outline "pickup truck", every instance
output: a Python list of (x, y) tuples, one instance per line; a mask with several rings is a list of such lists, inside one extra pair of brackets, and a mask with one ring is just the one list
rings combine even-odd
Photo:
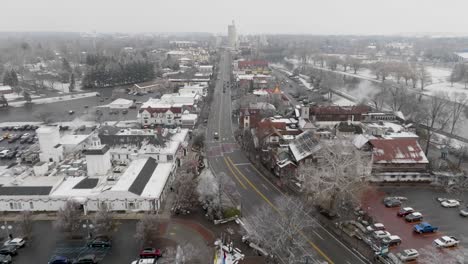
[(435, 240), (434, 239), (433, 245), (438, 248), (442, 248), (458, 246), (459, 242), (460, 241), (456, 238), (452, 236), (444, 236)]
[(414, 230), (415, 232), (420, 234), (425, 233), (432, 233), (438, 231), (438, 227), (433, 226), (430, 224), (426, 222), (422, 222), (422, 223), (415, 225), (414, 226)]

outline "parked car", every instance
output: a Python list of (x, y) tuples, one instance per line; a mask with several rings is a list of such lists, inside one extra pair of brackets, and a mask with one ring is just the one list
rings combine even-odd
[(419, 256), (419, 254), (417, 250), (415, 249), (406, 249), (399, 253), (397, 253), (397, 256), (401, 261), (406, 262), (416, 260)]
[(215, 140), (219, 139), (219, 135), (218, 132), (215, 132), (213, 137)]
[(384, 224), (380, 223), (373, 223), (375, 224), (366, 227), (366, 229), (369, 233), (370, 232), (381, 230), (385, 230), (385, 228)]
[(0, 255), (0, 264), (11, 264), (12, 262), (12, 257), (9, 255)]
[(408, 222), (413, 222), (422, 221), (423, 219), (423, 215), (421, 213), (417, 212), (414, 212), (405, 216), (405, 220)]
[(72, 110), (70, 110), (68, 111), (69, 115), (75, 114), (74, 113), (74, 111)]
[(397, 212), (397, 216), (402, 217), (403, 217), (412, 213), (416, 211), (413, 208), (409, 207), (404, 207), (402, 208)]
[(157, 264), (157, 260), (153, 258), (154, 259), (147, 258), (149, 259), (141, 259), (133, 261), (131, 264)]
[(8, 255), (13, 256), (17, 255), (17, 251), (18, 247), (13, 245), (8, 245), (0, 248), (0, 254), (3, 255)]
[(468, 207), (460, 210), (460, 215), (464, 217), (467, 217), (468, 215)]
[(444, 248), (458, 246), (459, 242), (459, 241), (456, 237), (452, 236), (443, 236), (443, 237), (436, 239), (433, 241), (433, 245), (438, 248)]
[(22, 238), (13, 238), (13, 239), (5, 241), (4, 244), (4, 246), (12, 245), (17, 247), (20, 248), (24, 247), (26, 244), (26, 240)]
[(383, 238), (391, 236), (391, 234), (387, 231), (381, 230), (377, 230), (379, 231), (374, 231), (373, 233), (373, 237), (377, 239), (383, 239)]
[(80, 257), (73, 262), (73, 264), (94, 264), (98, 263), (95, 255), (94, 254), (90, 254), (88, 255), (87, 255)]
[(0, 151), (0, 158), (5, 158), (10, 152), (10, 150), (4, 150)]
[(68, 257), (62, 256), (54, 256), (49, 260), (48, 264), (70, 264), (72, 263), (70, 259)]
[(385, 206), (390, 208), (391, 207), (397, 207), (401, 206), (402, 202), (400, 200), (396, 199), (392, 199), (384, 201), (384, 204)]
[(109, 238), (110, 237), (104, 236), (97, 236), (92, 240), (87, 243), (88, 248), (89, 247), (103, 247), (101, 248), (107, 247), (111, 247), (111, 242)]
[(391, 235), (391, 236), (386, 237), (382, 239), (382, 242), (383, 244), (389, 246), (387, 247), (397, 246), (401, 244), (401, 242), (402, 242), (400, 237), (395, 235)]
[(422, 222), (422, 223), (415, 225), (414, 226), (414, 231), (417, 233), (421, 233), (419, 234), (426, 233), (431, 233), (436, 232), (438, 231), (438, 227), (433, 226), (427, 222)]
[(152, 248), (145, 248), (141, 250), (139, 254), (140, 258), (157, 258), (162, 257), (162, 253), (160, 249)]
[(451, 208), (458, 207), (460, 204), (460, 202), (456, 200), (451, 199), (449, 200), (445, 200), (441, 202), (441, 205), (446, 208)]
[(395, 200), (406, 201), (407, 199), (407, 197), (399, 196), (389, 196), (384, 198), (384, 203), (387, 200)]

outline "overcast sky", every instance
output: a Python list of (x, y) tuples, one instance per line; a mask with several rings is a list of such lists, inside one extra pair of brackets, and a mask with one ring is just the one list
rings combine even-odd
[(89, 32), (95, 30), (99, 32), (202, 32), (225, 33), (227, 24), (234, 19), (240, 33), (298, 33), (321, 34), (384, 34), (434, 32), (468, 33), (468, 0), (290, 0), (286, 1), (276, 0), (118, 0), (3, 0), (1, 4), (0, 31), (72, 31)]

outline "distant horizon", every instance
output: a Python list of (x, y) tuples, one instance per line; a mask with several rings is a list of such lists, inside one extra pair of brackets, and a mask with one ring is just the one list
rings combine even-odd
[(0, 16), (0, 31), (17, 32), (104, 32), (113, 33), (187, 32), (205, 32), (226, 35), (228, 25), (234, 20), (240, 35), (259, 34), (320, 35), (353, 35), (357, 36), (418, 35), (422, 34), (435, 35), (445, 32), (452, 35), (468, 35), (468, 24), (465, 19), (468, 1), (460, 0), (445, 1), (435, 0), (400, 0), (386, 1), (364, 0), (355, 1), (341, 0), (312, 1), (300, 0), (291, 0), (287, 2), (275, 2), (238, 0), (232, 3), (212, 0), (186, 1), (163, 1), (135, 0), (131, 2), (124, 0), (83, 0), (74, 5), (62, 0), (19, 0), (2, 3), (2, 16)]

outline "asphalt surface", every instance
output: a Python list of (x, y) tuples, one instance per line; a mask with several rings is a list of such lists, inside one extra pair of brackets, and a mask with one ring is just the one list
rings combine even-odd
[[(412, 248), (419, 249), (427, 246), (431, 246), (433, 240), (444, 235), (455, 236), (460, 240), (460, 243), (465, 249), (468, 245), (468, 230), (466, 226), (468, 218), (459, 215), (459, 209), (466, 208), (468, 200), (468, 194), (460, 195), (446, 194), (445, 191), (424, 187), (407, 186), (409, 187), (385, 187), (371, 193), (365, 199), (365, 208), (378, 222), (382, 222), (390, 233), (402, 237), (402, 245), (394, 250)], [(413, 233), (413, 225), (418, 223), (407, 223), (395, 215), (400, 208), (385, 208), (382, 201), (384, 196), (401, 196), (409, 198), (403, 203), (402, 207), (410, 207), (423, 214), (423, 220), (439, 228), (439, 232), (432, 234), (427, 234), (421, 235)], [(436, 199), (439, 197), (462, 200), (459, 208), (444, 208)]]
[[(263, 175), (257, 171), (237, 145), (234, 138), (231, 116), (231, 99), (229, 87), (223, 94), (223, 87), (224, 83), (229, 81), (231, 70), (231, 59), (229, 53), (224, 53), (220, 62), (220, 66), (219, 79), (216, 85), (207, 128), (206, 140), (208, 159), (209, 163), (215, 174), (224, 173), (233, 178), (241, 195), (242, 211), (244, 215), (254, 212), (258, 207), (267, 204), (273, 207), (276, 199), (284, 194), (278, 189)], [(317, 222), (317, 227), (312, 230), (301, 234), (307, 241), (310, 247), (305, 250), (309, 250), (317, 256), (322, 262), (351, 264), (358, 263), (366, 263), (351, 250), (338, 240)], [(215, 140), (213, 136), (216, 131), (219, 135), (219, 140)]]
[[(18, 251), (18, 255), (13, 258), (14, 264), (28, 264), (35, 263), (44, 264), (48, 262), (53, 255), (58, 255), (67, 256), (72, 258), (89, 254), (95, 254), (102, 264), (114, 264), (116, 263), (129, 264), (136, 259), (139, 251), (138, 246), (134, 237), (136, 221), (127, 220), (120, 222), (117, 232), (112, 236), (112, 248), (108, 249), (90, 249), (84, 246), (86, 242), (83, 240), (69, 240), (63, 237), (61, 233), (54, 229), (51, 221), (38, 221), (34, 222), (33, 234), (33, 238), (28, 242), (27, 246)], [(83, 236), (86, 236), (88, 230), (82, 229)], [(1, 235), (3, 239), (8, 235), (2, 232)], [(13, 226), (12, 234), (15, 235), (15, 227)]]
[[(55, 122), (60, 122), (71, 121), (81, 116), (86, 121), (90, 121), (94, 120), (91, 114), (97, 110), (95, 109), (101, 109), (104, 114), (102, 120), (107, 121), (130, 120), (136, 119), (137, 109), (128, 109), (128, 114), (124, 114), (120, 110), (118, 114), (109, 114), (109, 108), (99, 108), (99, 106), (110, 104), (113, 91), (120, 88), (118, 87), (114, 88), (103, 88), (88, 90), (85, 92), (98, 92), (102, 95), (99, 97), (89, 97), (65, 101), (61, 101), (45, 104), (33, 104), (20, 107), (0, 107), (0, 122), (15, 122), (42, 121), (37, 114), (42, 113), (50, 113), (50, 118)], [(155, 95), (149, 94), (142, 96), (137, 96), (129, 95), (125, 93), (121, 93), (117, 97), (144, 102), (150, 97)], [(71, 115), (68, 113), (72, 109), (75, 113)], [(100, 102), (102, 98), (104, 102)]]

